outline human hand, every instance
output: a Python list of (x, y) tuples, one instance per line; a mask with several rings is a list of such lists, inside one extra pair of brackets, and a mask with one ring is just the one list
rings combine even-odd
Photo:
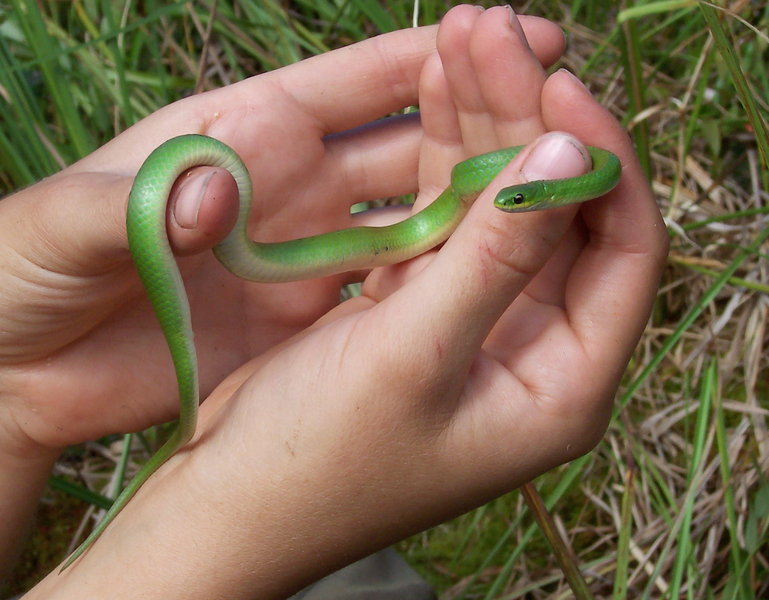
[[(163, 597), (279, 597), (360, 556), (480, 504), (593, 447), (605, 430), (618, 382), (647, 319), (667, 250), (667, 234), (630, 142), (620, 125), (566, 72), (547, 77), (503, 8), (480, 13), (471, 7), (456, 7), (443, 19), (437, 40), (441, 61), (430, 57), (421, 75), (420, 98), (424, 135), (420, 152), (420, 204), (445, 186), (451, 165), (469, 155), (528, 141), (549, 130), (569, 131), (584, 142), (614, 151), (623, 163), (623, 177), (617, 188), (604, 198), (583, 206), (512, 216), (492, 208), (495, 191), (527, 178), (569, 176), (586, 169), (575, 140), (540, 141), (539, 150), (558, 151), (544, 162), (536, 147), (513, 161), (481, 197), (444, 248), (404, 265), (375, 271), (364, 283), (363, 295), (336, 308), (306, 330), (239, 369), (214, 391), (202, 408), (197, 439), (150, 480), (88, 553), (65, 576), (64, 588), (81, 591), (92, 573), (109, 572), (111, 591), (151, 581), (163, 559), (173, 553), (174, 563), (163, 571)], [(130, 575), (118, 573), (120, 563), (135, 565)]]

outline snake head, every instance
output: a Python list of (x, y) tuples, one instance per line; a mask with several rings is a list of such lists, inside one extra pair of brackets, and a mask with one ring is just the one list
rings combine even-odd
[(506, 212), (525, 212), (545, 209), (550, 208), (554, 205), (554, 199), (552, 194), (548, 193), (546, 182), (542, 181), (535, 181), (504, 188), (499, 191), (494, 201), (494, 205), (499, 209)]

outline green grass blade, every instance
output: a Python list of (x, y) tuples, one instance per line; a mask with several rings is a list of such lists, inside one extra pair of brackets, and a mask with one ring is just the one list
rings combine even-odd
[(107, 510), (112, 506), (113, 500), (94, 492), (83, 486), (75, 484), (64, 478), (59, 476), (51, 476), (48, 480), (48, 485), (52, 488), (62, 491), (76, 498), (80, 499), (101, 509)]
[(351, 0), (351, 3), (359, 9), (373, 24), (376, 29), (381, 33), (392, 31), (410, 26), (410, 22), (400, 23), (396, 22), (395, 18), (388, 12), (378, 0)]
[(695, 7), (697, 3), (696, 0), (661, 0), (663, 1), (651, 2), (631, 7), (621, 10), (618, 14), (616, 23), (621, 24), (627, 21), (643, 17), (670, 12), (684, 8)]
[[(641, 59), (638, 29), (634, 20), (627, 20), (619, 26), (622, 33), (622, 63), (624, 68), (626, 93), (630, 102), (629, 111), (626, 118), (631, 120), (642, 113), (646, 108), (646, 92)], [(647, 178), (651, 180), (651, 160), (648, 127), (646, 120), (640, 120), (631, 128), (631, 133), (637, 153)]]
[(734, 52), (735, 44), (721, 21), (725, 16), (723, 12), (717, 10), (711, 5), (700, 1), (700, 7), (720, 54), (726, 65), (746, 114), (755, 134), (765, 172), (764, 181), (765, 188), (767, 184), (767, 177), (766, 172), (769, 167), (769, 130), (765, 121), (758, 109), (751, 90), (746, 78)]
[(67, 69), (63, 69), (61, 63), (57, 58), (55, 42), (48, 33), (43, 16), (34, 0), (11, 0), (27, 40), (36, 56), (52, 56), (52, 60), (42, 60), (39, 64), (47, 90), (51, 97), (58, 123), (67, 133), (68, 141), (73, 151), (67, 158), (68, 162), (85, 156), (97, 147), (91, 134), (85, 128), (79, 112), (74, 102), (72, 91), (69, 87), (69, 78)]
[(628, 466), (625, 478), (625, 484), (622, 498), (621, 519), (617, 545), (617, 555), (615, 575), (613, 590), (613, 600), (625, 600), (627, 596), (627, 589), (630, 555), (630, 548), (633, 498), (635, 491), (635, 482), (637, 470), (634, 464)]
[(729, 458), (729, 445), (727, 439), (725, 417), (722, 405), (719, 401), (716, 405), (716, 439), (720, 462), (721, 479), (724, 492), (724, 499), (729, 527), (730, 546), (729, 544), (731, 568), (730, 576), (731, 594), (724, 594), (725, 600), (731, 600), (738, 597), (742, 600), (753, 597), (748, 583), (744, 581), (743, 576), (745, 569), (738, 532), (740, 528), (737, 517), (737, 511), (735, 505), (733, 484)]
[[(695, 428), (692, 457), (689, 462), (688, 482), (691, 489), (695, 486), (695, 479), (698, 472), (702, 467), (704, 449), (706, 445), (712, 399), (716, 393), (717, 371), (717, 362), (712, 360), (706, 371), (700, 394), (700, 400)], [(691, 559), (691, 529), (693, 513), (694, 496), (690, 496), (682, 508), (683, 519), (679, 533), (675, 560), (670, 583), (669, 592), (671, 598), (678, 598), (684, 573), (688, 569)]]
[(0, 37), (0, 85), (5, 93), (0, 96), (0, 115), (4, 124), (3, 151), (0, 160), (4, 166), (8, 175), (16, 187), (24, 187), (57, 171), (60, 167), (50, 150), (53, 144), (48, 138), (48, 129), (45, 125), (45, 113), (32, 87), (28, 73), (18, 68), (20, 62), (11, 51), (6, 40)]

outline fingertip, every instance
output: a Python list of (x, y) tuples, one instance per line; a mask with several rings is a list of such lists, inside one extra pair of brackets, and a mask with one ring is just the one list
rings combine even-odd
[(598, 102), (576, 76), (562, 69), (548, 79), (542, 93), (543, 119), (548, 128), (568, 131), (589, 145), (609, 150), (620, 158), (622, 166), (622, 176), (618, 185), (607, 195), (605, 200), (599, 200), (586, 206), (582, 214), (589, 229), (606, 243), (608, 239), (613, 240), (612, 244), (626, 245), (649, 244), (667, 250), (667, 232), (662, 222), (658, 208), (630, 135), (609, 110)]
[(592, 94), (584, 83), (574, 74), (566, 68), (560, 68), (557, 72), (553, 74), (553, 79), (565, 78), (573, 87), (580, 94), (588, 96), (592, 99)]
[[(498, 59), (500, 50), (506, 51), (511, 57), (521, 51), (530, 52), (531, 48), (518, 16), (510, 6), (497, 6), (486, 10), (483, 14), (478, 16), (477, 24), (472, 31), (469, 44), (471, 55), (475, 64)], [(507, 47), (501, 46), (503, 42)]]
[(539, 60), (544, 68), (548, 68), (557, 62), (564, 53), (566, 46), (566, 36), (562, 28), (557, 24), (545, 18), (527, 15), (519, 15), (520, 24), (532, 50)]
[(167, 229), (170, 243), (175, 253), (179, 255), (195, 254), (211, 248), (225, 238), (235, 225), (239, 208), (237, 184), (231, 174), (226, 169), (210, 167), (199, 167), (190, 170), (177, 180), (170, 194)]
[(461, 4), (452, 8), (445, 14), (441, 20), (436, 40), (436, 46), (440, 55), (449, 52), (461, 52), (463, 48), (457, 47), (457, 43), (467, 39), (475, 21), (478, 17), (480, 12), (477, 7), (466, 4)]

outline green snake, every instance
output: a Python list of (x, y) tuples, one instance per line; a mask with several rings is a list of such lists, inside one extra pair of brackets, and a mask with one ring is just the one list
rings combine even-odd
[[(182, 279), (171, 250), (166, 231), (166, 208), (171, 188), (178, 177), (192, 167), (204, 165), (224, 168), (234, 177), (239, 191), (240, 207), (235, 227), (213, 251), (220, 262), (237, 277), (257, 282), (287, 282), (394, 264), (417, 256), (446, 240), (455, 229), (477, 197), (502, 169), (519, 153), (523, 146), (509, 148), (474, 157), (457, 164), (452, 170), (450, 186), (425, 209), (405, 220), (385, 227), (357, 227), (279, 243), (257, 243), (248, 238), (247, 227), (252, 203), (252, 183), (245, 165), (236, 153), (224, 143), (203, 135), (183, 135), (167, 141), (150, 154), (137, 173), (129, 198), (126, 223), (130, 253), (168, 344), (176, 372), (180, 401), (180, 417), (171, 437), (129, 482), (105, 516), (61, 569), (66, 568), (94, 542), (140, 487), (161, 465), (190, 440), (195, 431), (199, 398), (198, 368), (188, 301)], [(616, 185), (621, 175), (620, 160), (613, 154), (605, 150), (589, 147), (594, 169), (584, 175), (562, 180), (537, 181), (502, 189), (495, 198), (494, 205), (507, 213), (545, 209), (581, 202), (603, 195)]]

